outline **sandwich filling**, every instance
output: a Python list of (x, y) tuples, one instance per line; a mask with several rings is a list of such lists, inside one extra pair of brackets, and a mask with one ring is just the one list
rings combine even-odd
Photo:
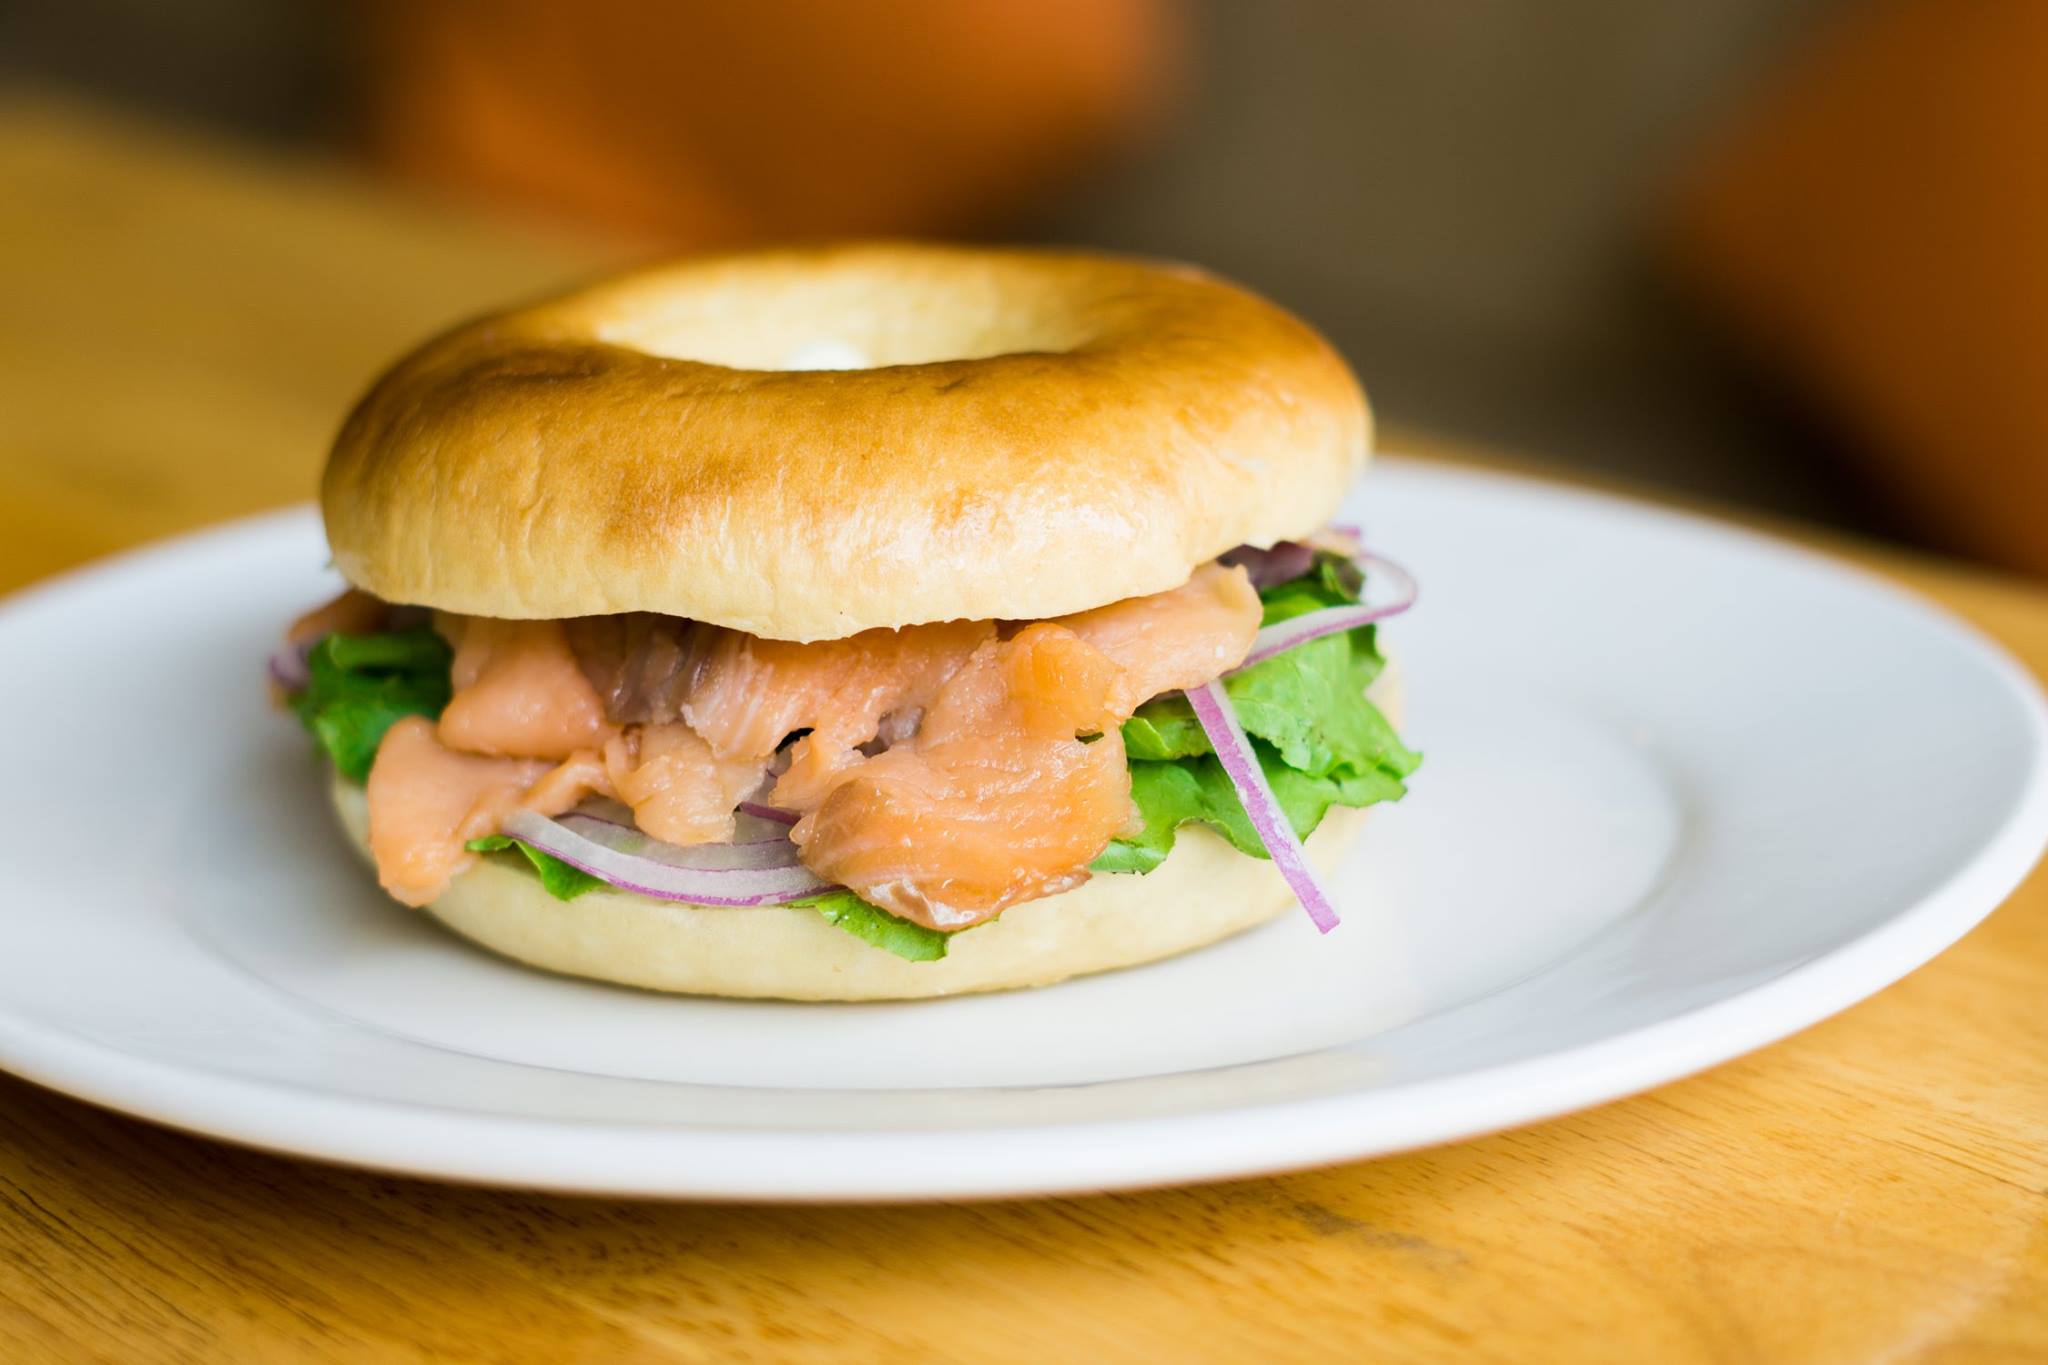
[(296, 622), (288, 635), (304, 667), (280, 679), (289, 701), (347, 778), (366, 782), (370, 848), (384, 889), (406, 904), (427, 905), (480, 856), (526, 856), (551, 891), (568, 898), (597, 880), (504, 835), (518, 812), (616, 822), (671, 850), (734, 846), (759, 813), (782, 823), (803, 867), (833, 889), (814, 901), (827, 918), (905, 956), (939, 956), (945, 935), (990, 920), (1012, 905), (1069, 890), (1100, 872), (1145, 872), (1165, 858), (1182, 823), (1203, 821), (1255, 857), (1266, 854), (1183, 693), (1220, 679), (1287, 823), (1305, 837), (1329, 806), (1398, 798), (1416, 761), (1363, 693), (1381, 666), (1370, 624), (1307, 641), (1240, 670), (1265, 626), (1361, 598), (1353, 559), (1302, 544), (1202, 564), (1181, 587), (1046, 621), (950, 621), (799, 644), (650, 613), (525, 622), (424, 612), (350, 592)]

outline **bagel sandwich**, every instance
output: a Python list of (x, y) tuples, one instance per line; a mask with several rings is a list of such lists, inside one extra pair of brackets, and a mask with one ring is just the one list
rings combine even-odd
[(1169, 957), (1256, 925), (1299, 903), (1326, 932), (1337, 919), (1320, 879), (1374, 803), (1400, 798), (1419, 758), (1398, 739), (1375, 624), (1413, 601), (1413, 582), (1330, 520), (1370, 457), (1371, 416), (1355, 377), (1320, 335), (1276, 306), (1198, 270), (1104, 255), (878, 243), (705, 256), (639, 271), (458, 326), (399, 360), (362, 398), (339, 432), (320, 487), (327, 541), (347, 591), (293, 623), (271, 665), (275, 689), (327, 756), (336, 816), (390, 895), (505, 956), (554, 971), (667, 991), (809, 1000), (905, 999), (1030, 985)]

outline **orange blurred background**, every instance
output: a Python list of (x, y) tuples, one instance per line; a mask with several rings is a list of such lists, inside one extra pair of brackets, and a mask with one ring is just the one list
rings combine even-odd
[(1167, 0), (751, 0), (746, 5), (686, 0), (494, 0), (490, 3), (375, 1), (360, 11), (367, 58), (364, 109), (368, 147), (380, 162), (407, 178), (602, 223), (665, 245), (720, 246), (797, 236), (998, 231), (1157, 122), (1180, 45), (1180, 12)]
[(1570, 468), (1900, 536), (2047, 574), (2048, 551), (2031, 531), (2048, 506), (2048, 268), (2036, 251), (2048, 218), (2048, 6), (2028, 0), (1721, 0), (1645, 6), (1636, 0), (1296, 0), (1261, 6), (1206, 0), (764, 0), (740, 6), (687, 0), (344, 0), (295, 7), (266, 0), (17, 0), (0, 10), (0, 83), (83, 98), (311, 159), (347, 159), (399, 193), (648, 252), (843, 233), (975, 236), (1079, 242), (1201, 261), (1275, 296), (1321, 325), (1355, 361), (1389, 426), (1495, 445)]

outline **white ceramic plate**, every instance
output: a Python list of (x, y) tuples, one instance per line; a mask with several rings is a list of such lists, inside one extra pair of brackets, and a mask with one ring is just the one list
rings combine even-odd
[(549, 976), (494, 959), (383, 899), (330, 824), (306, 739), (264, 704), (262, 662), (280, 623), (333, 587), (314, 516), (293, 510), (152, 548), (49, 584), (0, 606), (0, 929), (0, 1067), (116, 1109), (269, 1149), (455, 1179), (643, 1195), (785, 1199), (969, 1197), (1096, 1189), (1224, 1177), (1390, 1152), (1534, 1120), (1646, 1088), (1783, 1037), (1898, 979), (1992, 910), (2037, 858), (2048, 824), (2042, 700), (2010, 659), (1929, 606), (1821, 557), (1707, 522), (1536, 484), (1388, 461), (1352, 512), (1424, 582), (1422, 605), (1387, 631), (1408, 666), (1411, 740), (1428, 754), (1406, 803), (1380, 811), (1340, 881), (1344, 927), (1323, 940), (1298, 916), (1179, 960), (1031, 992), (902, 1005), (783, 1005), (669, 998)]

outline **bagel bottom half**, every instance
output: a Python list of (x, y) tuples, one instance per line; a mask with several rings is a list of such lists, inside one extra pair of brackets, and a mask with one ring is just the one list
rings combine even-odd
[[(457, 933), (507, 957), (556, 972), (682, 994), (820, 1001), (908, 999), (1051, 984), (1070, 977), (1148, 962), (1187, 952), (1264, 922), (1293, 906), (1293, 895), (1271, 863), (1243, 855), (1205, 827), (1187, 826), (1167, 860), (1149, 874), (1100, 874), (1072, 891), (1014, 906), (995, 921), (953, 937), (945, 959), (912, 963), (868, 944), (802, 907), (716, 908), (674, 904), (601, 889), (564, 903), (548, 894), (521, 861), (485, 857), (460, 876), (426, 910)], [(1361, 826), (1366, 812), (1334, 806), (1305, 845), (1320, 871), (1334, 868)], [(343, 826), (367, 857), (367, 809), (363, 789), (336, 776), (331, 791)]]

